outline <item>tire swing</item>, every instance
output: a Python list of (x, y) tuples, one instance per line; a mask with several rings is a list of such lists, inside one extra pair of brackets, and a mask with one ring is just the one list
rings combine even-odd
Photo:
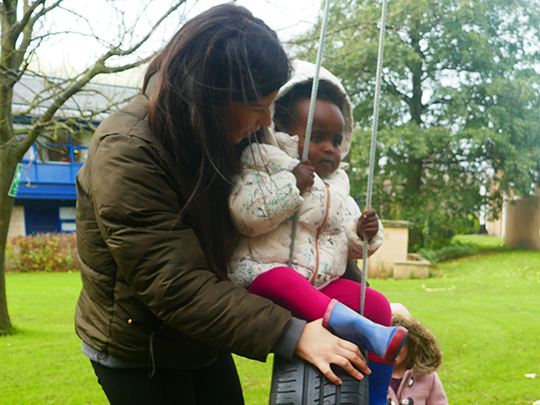
[[(342, 381), (342, 385), (338, 386), (329, 381), (315, 366), (295, 356), (291, 360), (275, 355), (274, 360), (269, 405), (369, 405), (368, 377), (359, 381), (350, 376), (346, 371), (335, 365), (331, 365), (332, 370)], [(379, 106), (387, 6), (387, 0), (382, 0), (382, 11), (378, 55), (371, 141), (368, 182), (365, 209), (370, 210), (373, 184), (374, 164), (379, 111)], [(317, 95), (324, 42), (326, 32), (330, 0), (327, 0), (321, 30), (314, 78), (311, 97), (302, 159), (307, 159)], [(366, 255), (368, 248), (368, 240), (367, 235), (364, 240), (364, 253), (362, 273), (362, 290), (360, 308), (361, 315), (364, 311), (367, 267), (368, 259)], [(292, 267), (292, 262), (298, 217), (296, 212), (293, 219), (288, 267)], [(367, 360), (367, 352), (361, 348), (361, 352)]]

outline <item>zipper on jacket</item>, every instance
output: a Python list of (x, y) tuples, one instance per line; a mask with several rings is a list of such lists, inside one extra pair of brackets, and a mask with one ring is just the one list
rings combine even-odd
[(315, 241), (316, 261), (316, 265), (314, 273), (310, 281), (313, 285), (318, 274), (319, 266), (320, 262), (318, 246), (318, 241), (320, 234), (324, 227), (327, 221), (328, 217), (330, 198), (329, 189), (327, 184), (323, 182), (325, 186), (326, 190), (326, 206), (325, 215), (323, 221), (321, 225), (318, 229), (316, 235)]

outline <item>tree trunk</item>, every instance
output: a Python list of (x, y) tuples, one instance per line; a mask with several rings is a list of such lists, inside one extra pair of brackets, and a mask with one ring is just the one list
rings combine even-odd
[(6, 287), (5, 278), (5, 270), (6, 246), (11, 214), (15, 199), (7, 195), (9, 191), (18, 160), (14, 155), (18, 155), (11, 150), (13, 149), (5, 146), (0, 149), (0, 243), (0, 335), (9, 333), (12, 328), (8, 312), (7, 305)]
[(418, 55), (418, 59), (413, 62), (409, 65), (412, 75), (412, 94), (410, 106), (411, 108), (411, 114), (413, 121), (419, 125), (423, 124), (422, 115), (423, 111), (422, 96), (423, 96), (422, 81), (423, 70), (425, 57), (421, 50), (420, 44), (421, 36), (419, 29), (419, 22), (415, 21), (412, 25), (411, 32), (409, 33), (411, 38), (411, 45), (414, 51)]

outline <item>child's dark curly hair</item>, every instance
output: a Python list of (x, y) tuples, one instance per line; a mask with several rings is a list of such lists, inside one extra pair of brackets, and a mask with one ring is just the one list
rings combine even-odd
[[(296, 113), (295, 108), (297, 103), (301, 100), (310, 99), (313, 83), (312, 79), (311, 81), (296, 85), (282, 97), (275, 101), (274, 123), (277, 130), (282, 132), (289, 133), (296, 123)], [(337, 86), (326, 80), (320, 80), (317, 95), (317, 100), (324, 100), (333, 103), (342, 111), (345, 101), (345, 95), (339, 90)]]

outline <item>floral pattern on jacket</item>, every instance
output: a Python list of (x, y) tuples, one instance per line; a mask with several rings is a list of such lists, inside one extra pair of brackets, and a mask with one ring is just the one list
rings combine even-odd
[[(296, 185), (296, 179), (291, 171), (300, 161), (280, 148), (266, 144), (253, 144), (244, 150), (241, 159), (243, 171), (236, 179), (229, 201), (231, 215), (236, 226), (243, 235), (233, 255), (229, 270), (230, 280), (246, 288), (259, 275), (274, 268), (288, 265), (294, 212), (298, 211), (298, 221), (292, 261), (293, 267), (319, 289), (343, 275), (348, 258), (360, 259), (363, 254), (363, 241), (357, 236), (357, 223), (361, 213), (359, 207), (351, 196), (348, 177), (343, 169), (339, 169), (324, 179), (315, 174), (314, 185), (301, 194)], [(275, 133), (280, 142), (290, 145), (284, 150), (297, 151), (297, 138), (281, 133)], [(382, 243), (384, 235), (382, 226), (379, 222), (379, 233), (369, 242), (368, 255), (372, 254)]]

